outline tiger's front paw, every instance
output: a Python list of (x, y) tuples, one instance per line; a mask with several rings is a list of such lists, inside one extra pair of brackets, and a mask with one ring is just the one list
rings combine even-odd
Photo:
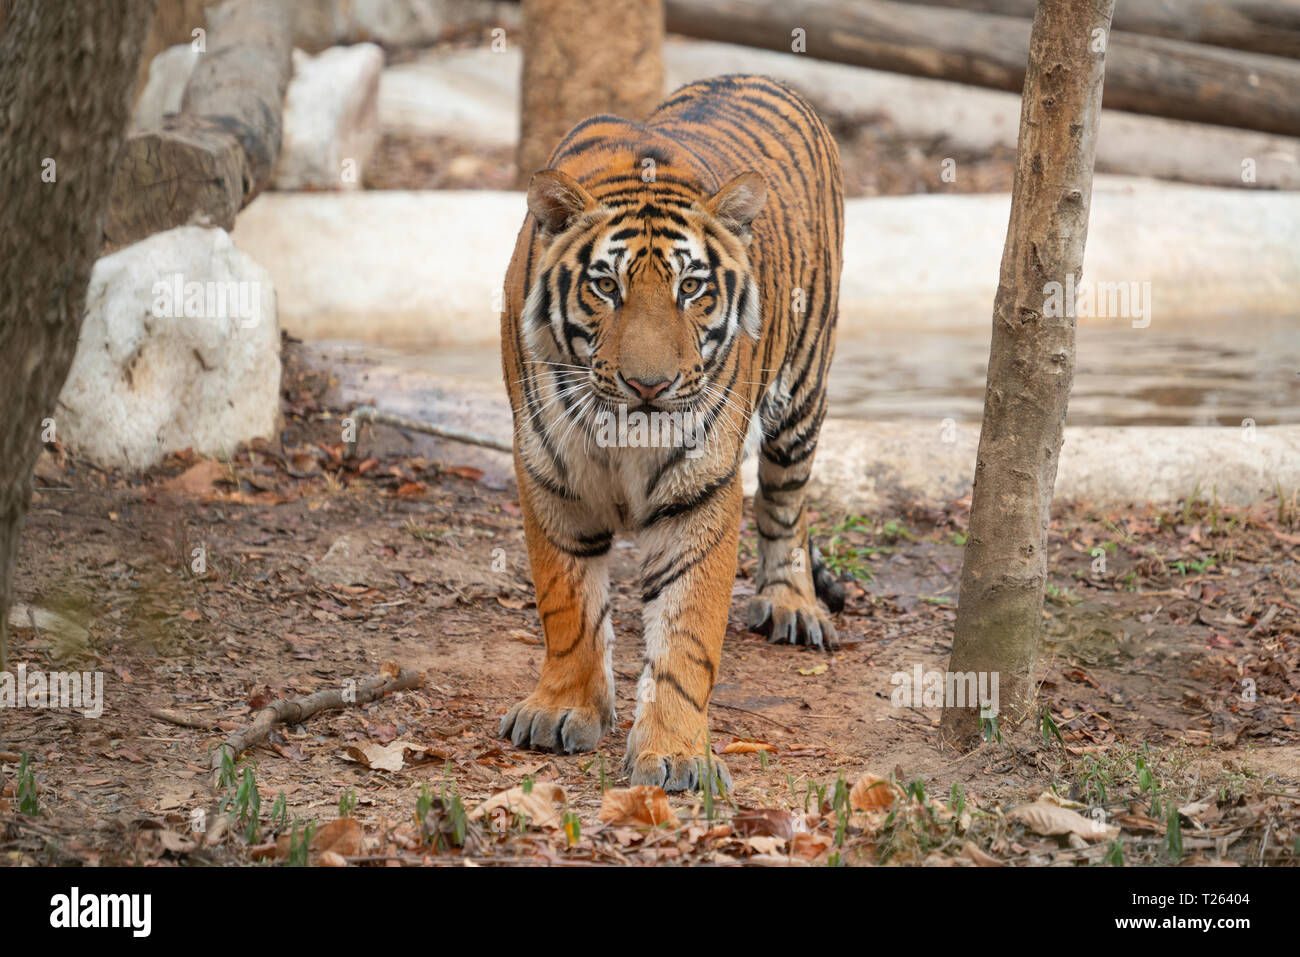
[(707, 760), (703, 754), (663, 753), (642, 750), (634, 759), (630, 753), (625, 761), (625, 769), (629, 775), (631, 786), (644, 784), (662, 787), (666, 791), (693, 791), (701, 789), (702, 782), (713, 781), (712, 790), (715, 794), (731, 790), (732, 778), (725, 764), (715, 756)]
[(785, 643), (811, 646), (829, 651), (834, 649), (837, 639), (837, 632), (828, 615), (820, 608), (815, 597), (807, 597), (785, 583), (774, 583), (765, 587), (750, 600), (746, 613), (746, 625), (752, 631), (767, 636), (769, 643)]
[(732, 780), (725, 763), (705, 751), (708, 741), (707, 726), (701, 726), (695, 735), (675, 735), (657, 727), (656, 717), (641, 718), (629, 735), (624, 767), (632, 786), (649, 785), (662, 787), (666, 791), (695, 791), (710, 782), (714, 794), (731, 790)]
[(597, 706), (580, 704), (568, 705), (544, 699), (539, 693), (535, 693), (513, 707), (502, 719), (498, 735), (510, 739), (516, 747), (566, 754), (593, 750), (613, 724), (613, 713)]

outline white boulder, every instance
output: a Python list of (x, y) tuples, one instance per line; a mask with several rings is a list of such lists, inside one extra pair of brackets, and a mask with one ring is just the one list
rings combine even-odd
[(204, 455), (228, 455), (242, 442), (275, 435), (279, 422), (280, 363), (276, 295), (268, 272), (237, 250), (224, 230), (185, 225), (153, 236), (100, 259), (93, 268), (78, 349), (55, 413), (56, 434), (72, 448), (101, 465), (139, 470), (156, 464), (168, 453), (189, 447)]
[(162, 118), (167, 114), (179, 112), (185, 88), (201, 54), (194, 50), (189, 42), (170, 47), (157, 54), (151, 62), (145, 87), (135, 105), (132, 118), (132, 130), (155, 129), (161, 125)]
[(284, 105), (282, 151), (272, 179), (273, 188), (285, 190), (318, 189), (360, 189), (365, 165), (379, 137), (377, 102), (380, 76), (384, 65), (384, 54), (376, 44), (364, 43), (351, 46), (331, 47), (315, 57), (296, 49), (293, 54), (294, 74), (287, 91)]

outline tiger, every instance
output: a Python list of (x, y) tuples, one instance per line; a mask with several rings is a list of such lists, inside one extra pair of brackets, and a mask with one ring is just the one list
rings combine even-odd
[[(804, 497), (827, 404), (827, 378), (834, 350), (845, 220), (838, 146), (809, 102), (786, 85), (759, 75), (726, 75), (687, 85), (671, 95), (642, 123), (600, 114), (575, 125), (528, 184), (526, 214), (506, 275), (501, 319), (502, 369), (513, 412), (514, 465), (546, 656), (534, 691), (503, 715), (498, 733), (516, 746), (561, 753), (593, 750), (615, 721), (609, 559), (616, 536), (635, 537), (639, 548), (644, 652), (623, 768), (632, 785), (657, 785), (669, 791), (731, 788), (730, 772), (709, 750), (708, 704), (717, 678), (736, 574), (743, 501), (740, 467), (747, 450), (760, 456), (753, 510), (758, 540), (754, 594), (745, 611), (745, 626), (772, 641), (832, 650), (839, 636), (830, 615), (843, 610), (844, 590), (809, 539)], [(659, 422), (692, 420), (673, 443), (640, 442), (605, 425), (637, 414)]]

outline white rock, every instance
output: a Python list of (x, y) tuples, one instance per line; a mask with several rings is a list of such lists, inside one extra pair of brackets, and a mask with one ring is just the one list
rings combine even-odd
[(97, 261), (92, 273), (78, 349), (55, 413), (57, 436), (100, 465), (142, 470), (157, 463), (169, 452), (191, 447), (203, 455), (229, 455), (239, 443), (275, 434), (279, 420), (280, 358), (275, 292), (269, 273), (235, 248), (227, 232), (186, 225), (148, 238)]
[(137, 101), (133, 112), (132, 125), (133, 130), (158, 128), (165, 114), (179, 112), (185, 88), (201, 54), (193, 50), (189, 43), (171, 47), (157, 54), (151, 62), (145, 87)]
[(377, 98), (384, 58), (382, 50), (374, 44), (365, 43), (352, 46), (330, 48), (314, 57), (299, 50), (293, 51), (294, 74), (287, 91), (284, 105), (283, 134), (280, 157), (272, 179), (273, 188), (285, 190), (306, 189), (360, 189), (365, 165), (379, 137)]

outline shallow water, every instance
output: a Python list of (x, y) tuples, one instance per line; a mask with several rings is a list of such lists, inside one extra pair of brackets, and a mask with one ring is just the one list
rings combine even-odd
[[(1259, 426), (1300, 422), (1300, 314), (1293, 318), (1230, 320), (1192, 325), (1163, 321), (1141, 330), (1118, 322), (1083, 324), (1078, 333), (1076, 372), (1068, 422), (1073, 425), (1239, 425), (1249, 417)], [(866, 338), (840, 337), (830, 387), (832, 416), (876, 420), (910, 419), (978, 423), (981, 414), (990, 331), (986, 328), (944, 331), (881, 330)], [(400, 362), (440, 373), (500, 382), (499, 357), (495, 349), (440, 349), (437, 353), (387, 356)]]
[[(1300, 319), (1223, 321), (1194, 325), (1170, 323), (1139, 329), (1117, 322), (1082, 325), (1078, 330), (1076, 365), (1068, 422), (1073, 425), (1239, 425), (1248, 417), (1263, 425), (1300, 422)], [(840, 339), (831, 378), (831, 406), (833, 415), (866, 419), (927, 419), (977, 423), (981, 415), (990, 329), (937, 332), (882, 332), (867, 339)]]

